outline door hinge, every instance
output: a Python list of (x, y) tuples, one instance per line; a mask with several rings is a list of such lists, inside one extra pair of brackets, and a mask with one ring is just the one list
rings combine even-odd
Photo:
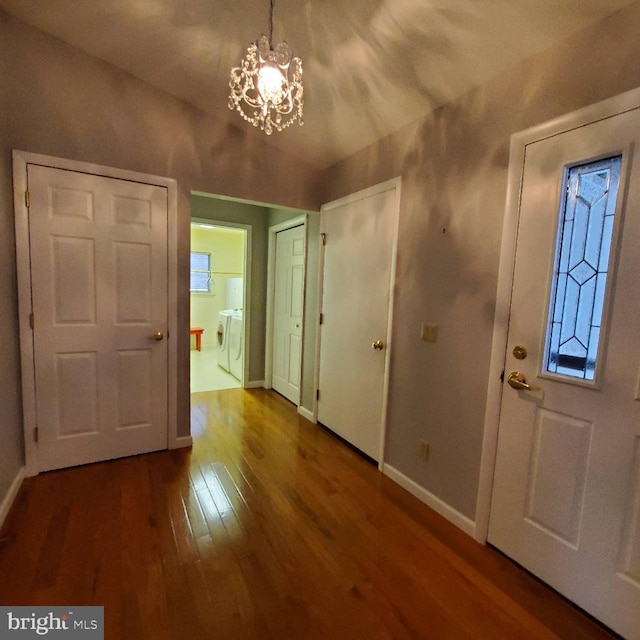
[(30, 194), (28, 190), (26, 191), (25, 192), (25, 205), (28, 209), (30, 206)]
[(319, 324), (322, 325), (324, 321), (324, 314), (322, 313), (320, 313), (319, 320)]
[(326, 233), (322, 233), (320, 234), (322, 245), (323, 246), (327, 245), (326, 244)]
[(32, 311), (29, 315), (29, 321), (30, 327), (33, 331), (34, 327), (34, 315)]
[(318, 388), (316, 391), (316, 400), (319, 400), (320, 398), (320, 391)]
[(39, 428), (37, 427), (35, 427), (33, 432), (34, 442), (38, 443), (39, 439)]

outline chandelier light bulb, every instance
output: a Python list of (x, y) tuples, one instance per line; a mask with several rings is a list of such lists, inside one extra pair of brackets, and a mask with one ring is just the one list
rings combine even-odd
[(262, 100), (266, 103), (270, 101), (275, 105), (281, 104), (286, 99), (287, 91), (287, 82), (286, 78), (275, 64), (271, 63), (264, 63), (260, 68), (258, 74), (257, 88)]

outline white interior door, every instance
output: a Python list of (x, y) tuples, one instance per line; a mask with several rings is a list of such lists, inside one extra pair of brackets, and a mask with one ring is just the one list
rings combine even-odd
[(167, 328), (167, 188), (34, 165), (28, 165), (29, 228), (34, 326), (33, 334), (39, 469), (46, 470), (161, 449), (167, 447), (167, 343), (164, 338)]
[(386, 407), (386, 381), (394, 251), (395, 247), (399, 199), (395, 181), (324, 207), (321, 213), (321, 229), (325, 234), (319, 383), (318, 420), (376, 461), (381, 461), (383, 430)]
[[(640, 141), (640, 112), (634, 110), (527, 145), (522, 185), (515, 270), (489, 534), (489, 541), (583, 608), (627, 638), (640, 638), (640, 331), (638, 325), (640, 314), (640, 180), (634, 155)], [(511, 388), (507, 378), (516, 372), (514, 386), (523, 381), (532, 388)]]
[(305, 282), (305, 226), (301, 225), (276, 233), (275, 266), (275, 284), (274, 307), (272, 388), (297, 405), (300, 401), (300, 385), (302, 354), (302, 336)]

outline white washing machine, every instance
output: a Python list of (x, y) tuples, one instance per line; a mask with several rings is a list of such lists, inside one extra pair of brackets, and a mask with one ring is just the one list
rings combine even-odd
[(228, 338), (229, 372), (240, 381), (242, 381), (243, 358), (243, 314), (242, 310), (234, 310), (231, 316), (228, 334)]
[(218, 359), (218, 365), (226, 371), (229, 371), (229, 332), (231, 317), (233, 313), (230, 309), (219, 311), (219, 319), (217, 333)]

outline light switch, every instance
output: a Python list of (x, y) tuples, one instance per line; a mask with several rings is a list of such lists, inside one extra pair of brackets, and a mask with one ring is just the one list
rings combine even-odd
[(437, 324), (423, 323), (421, 329), (421, 339), (424, 341), (433, 343), (437, 342), (438, 326)]

